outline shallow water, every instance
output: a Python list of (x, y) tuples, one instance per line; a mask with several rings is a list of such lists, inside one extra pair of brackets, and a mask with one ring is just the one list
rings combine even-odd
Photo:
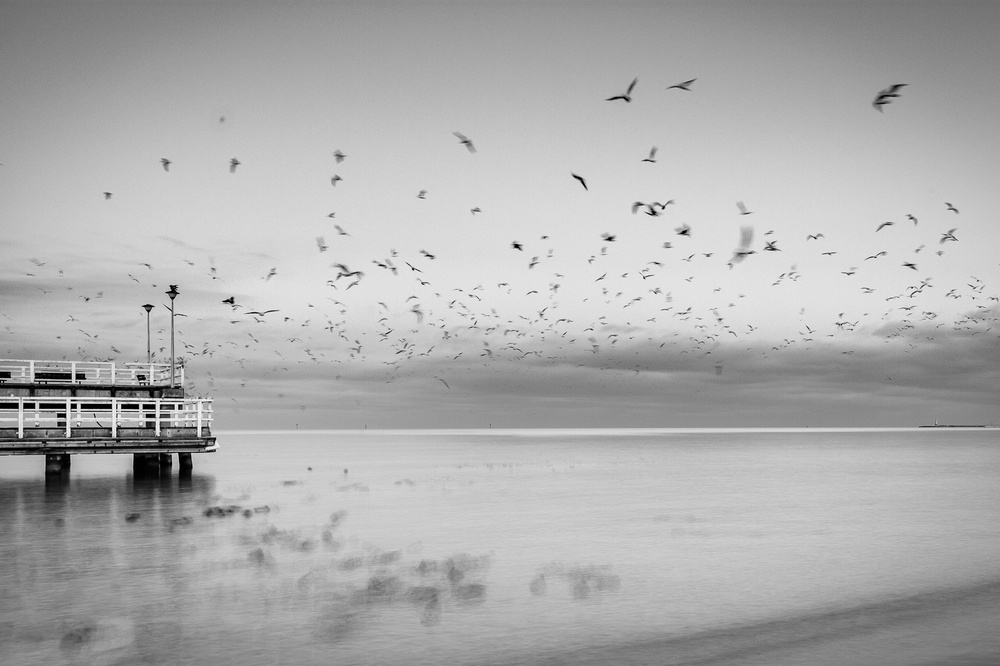
[(516, 431), (221, 433), (219, 453), (194, 456), (194, 474), (135, 480), (127, 456), (76, 456), (68, 477), (45, 480), (41, 457), (0, 458), (0, 558), (0, 664), (61, 663), (340, 663), (353, 664), (594, 663), (718, 664), (833, 663), (990, 663), (1000, 652), (995, 634), (1000, 598), (1000, 431), (914, 430), (808, 431)]

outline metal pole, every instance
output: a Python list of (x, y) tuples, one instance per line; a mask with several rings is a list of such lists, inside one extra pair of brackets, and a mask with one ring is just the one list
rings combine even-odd
[(151, 364), (150, 327), (150, 312), (154, 305), (148, 303), (141, 306), (145, 309), (147, 316), (147, 364)]
[(175, 374), (175, 358), (174, 335), (174, 300), (179, 293), (177, 289), (177, 285), (170, 285), (170, 289), (166, 293), (170, 299), (171, 325), (171, 338), (170, 342), (171, 350), (171, 388), (176, 387)]

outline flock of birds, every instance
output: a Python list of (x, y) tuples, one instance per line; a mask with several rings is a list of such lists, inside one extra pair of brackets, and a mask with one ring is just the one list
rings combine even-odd
[[(332, 261), (320, 300), (296, 290), (269, 295), (278, 302), (259, 304), (263, 294), (246, 290), (217, 299), (218, 311), (181, 312), (178, 334), (181, 358), (189, 363), (216, 358), (242, 367), (265, 364), (269, 373), (289, 372), (298, 364), (376, 363), (387, 383), (407, 374), (407, 369), (445, 391), (453, 388), (452, 376), (440, 376), (463, 365), (468, 371), (503, 358), (538, 365), (573, 364), (640, 372), (649, 352), (691, 355), (719, 375), (724, 353), (740, 345), (764, 358), (785, 348), (843, 336), (870, 323), (887, 338), (905, 338), (911, 347), (941, 326), (976, 334), (990, 331), (998, 316), (997, 297), (986, 293), (987, 283), (973, 275), (962, 285), (940, 285), (927, 276), (882, 295), (884, 308), (859, 300), (864, 313), (841, 312), (833, 321), (809, 322), (806, 307), (799, 310), (799, 337), (785, 337), (760, 346), (761, 310), (746, 311), (743, 299), (754, 296), (751, 284), (735, 290), (716, 287), (708, 297), (683, 290), (704, 275), (686, 267), (698, 264), (731, 273), (755, 255), (785, 253), (826, 258), (830, 263), (816, 270), (851, 278), (900, 251), (902, 240), (870, 254), (860, 252), (841, 263), (844, 250), (824, 248), (828, 232), (803, 233), (798, 239), (781, 239), (768, 230), (759, 244), (754, 225), (742, 223), (735, 247), (721, 251), (692, 245), (696, 230), (682, 221), (646, 262), (636, 258), (632, 269), (615, 273), (607, 264), (620, 234), (604, 232), (588, 256), (558, 258), (554, 239), (545, 233), (534, 241), (512, 238), (509, 250), (529, 254), (523, 274), (489, 284), (473, 275), (473, 284), (440, 285), (436, 261), (459, 254), (455, 247), (432, 251), (387, 249), (381, 256), (363, 258), (365, 271), (356, 265), (357, 257)], [(913, 213), (905, 213), (905, 222), (920, 232), (921, 245), (904, 249), (899, 268), (920, 273), (925, 262), (944, 255), (949, 243), (959, 242), (959, 226), (939, 223), (942, 215), (958, 221), (959, 208), (944, 201), (939, 212), (928, 212), (939, 231), (928, 231)], [(189, 271), (169, 274), (181, 291), (197, 280), (199, 289), (219, 291), (232, 276), (223, 274), (210, 256), (207, 263), (184, 259)], [(75, 327), (85, 338), (76, 351), (83, 360), (113, 358), (120, 354), (119, 339), (109, 346), (96, 333)], [(952, 321), (934, 321), (940, 316), (920, 300), (932, 290), (968, 304)], [(658, 218), (668, 215), (675, 199), (631, 202), (631, 214)], [(770, 286), (790, 285), (805, 277), (796, 262), (771, 274)], [(878, 92), (871, 105), (879, 112), (898, 99), (905, 84), (894, 84)], [(314, 239), (319, 254), (349, 252), (344, 243), (332, 244), (321, 234)], [(631, 103), (639, 79), (635, 77), (623, 93), (605, 98), (608, 103)], [(736, 200), (737, 221), (767, 216)], [(471, 156), (478, 152), (473, 140), (457, 130), (452, 134)], [(897, 221), (887, 220), (873, 226), (872, 238), (884, 238)], [(860, 298), (876, 293), (876, 286), (844, 282)], [(282, 272), (273, 265), (259, 276), (262, 283), (281, 282)], [(568, 175), (586, 193), (591, 190), (586, 176), (572, 171)], [(695, 78), (666, 87), (691, 94)], [(347, 241), (353, 233), (335, 223), (337, 240)], [(654, 145), (640, 162), (657, 163), (657, 149)], [(229, 172), (237, 178), (240, 159), (229, 160)], [(153, 282), (129, 272), (127, 277), (140, 285)], [(331, 154), (338, 165), (348, 158), (338, 149)], [(160, 158), (164, 172), (171, 173), (172, 159)], [(217, 325), (225, 320), (231, 328), (220, 337)], [(104, 295), (79, 294), (84, 304)], [(425, 201), (431, 193), (422, 188), (415, 197)], [(36, 272), (48, 263), (32, 257)], [(335, 188), (344, 178), (334, 174), (329, 183)], [(166, 344), (160, 344), (157, 359), (164, 359)], [(435, 363), (419, 371), (419, 359)], [(74, 311), (66, 322), (81, 322)], [(473, 216), (484, 212), (477, 206), (469, 209)], [(385, 280), (399, 280), (391, 290)], [(149, 262), (136, 263), (152, 272)]]

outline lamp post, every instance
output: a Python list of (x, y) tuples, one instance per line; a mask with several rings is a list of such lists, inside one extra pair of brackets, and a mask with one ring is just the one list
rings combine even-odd
[(179, 293), (177, 289), (177, 285), (170, 285), (170, 289), (166, 293), (170, 299), (171, 325), (170, 354), (171, 352), (171, 388), (175, 387), (175, 358), (174, 335), (174, 300)]
[(151, 364), (150, 330), (150, 312), (154, 305), (146, 303), (141, 307), (146, 311), (147, 315), (147, 364)]

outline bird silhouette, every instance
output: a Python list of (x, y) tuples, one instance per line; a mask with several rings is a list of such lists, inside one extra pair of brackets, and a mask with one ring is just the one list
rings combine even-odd
[(237, 167), (242, 163), (235, 157), (231, 159), (230, 164), (230, 173), (235, 173)]
[(454, 135), (459, 139), (461, 144), (465, 145), (470, 153), (475, 153), (476, 149), (473, 143), (469, 138), (462, 134), (458, 132), (453, 132)]
[(945, 202), (945, 204), (947, 208), (947, 210), (953, 212), (957, 214), (959, 213), (958, 209), (954, 207), (951, 203)]
[(687, 81), (669, 86), (665, 89), (678, 89), (686, 91), (690, 91), (690, 86), (697, 80), (696, 78)]
[(646, 162), (655, 163), (656, 161), (655, 156), (658, 149), (655, 145), (650, 149), (648, 157), (642, 159), (641, 161)]
[(739, 210), (741, 215), (748, 215), (753, 213), (747, 209), (743, 201), (737, 201), (736, 204)]
[(631, 94), (638, 80), (636, 76), (630, 84), (624, 94), (618, 95), (611, 97), (607, 98), (606, 101), (623, 100), (628, 103), (632, 101)]
[(163, 157), (160, 161), (163, 167), (164, 171), (169, 171), (169, 167), (171, 163), (170, 159)]
[(344, 154), (338, 149), (332, 154), (335, 158), (336, 163), (340, 163), (341, 162), (345, 159), (346, 155)]
[(889, 87), (879, 91), (872, 103), (873, 106), (877, 111), (882, 112), (882, 107), (887, 104), (891, 103), (892, 99), (899, 97), (899, 90), (908, 84), (894, 84)]
[(581, 176), (575, 173), (571, 172), (571, 176), (579, 182), (585, 190), (589, 190), (588, 186), (585, 179)]
[(327, 251), (328, 247), (325, 243), (325, 240), (323, 236), (316, 237), (316, 242), (320, 252), (324, 252)]
[(882, 223), (877, 227), (876, 232), (877, 232), (884, 228), (888, 226), (892, 226), (894, 223), (891, 221), (887, 221)]
[(335, 187), (338, 181), (340, 181), (344, 179), (338, 175), (335, 174), (335, 175), (331, 177), (331, 185)]
[(105, 200), (107, 200), (111, 199), (112, 195), (112, 193), (107, 191), (103, 192), (103, 193)]

